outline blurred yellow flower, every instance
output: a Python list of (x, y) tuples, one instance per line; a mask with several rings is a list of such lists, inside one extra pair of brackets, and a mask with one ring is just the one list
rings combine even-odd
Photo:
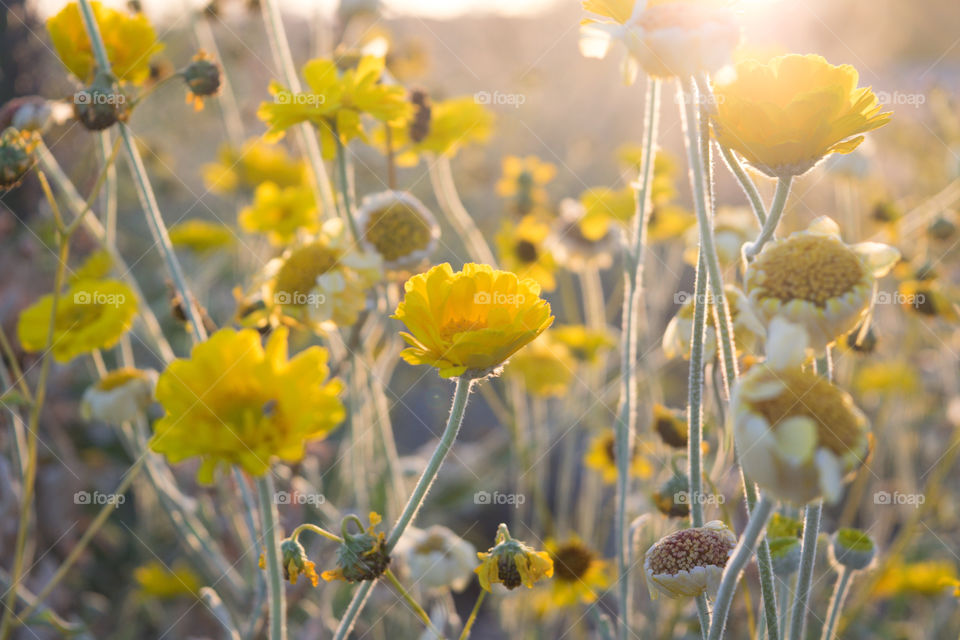
[(305, 182), (305, 164), (289, 154), (284, 146), (265, 142), (259, 138), (249, 140), (239, 149), (225, 145), (218, 151), (218, 162), (205, 164), (202, 168), (205, 186), (211, 191), (217, 193), (229, 193), (241, 187), (251, 190), (264, 182), (272, 182), (281, 188), (299, 185)]
[(69, 278), (70, 284), (83, 280), (99, 280), (107, 277), (112, 269), (113, 265), (112, 259), (106, 250), (100, 249), (90, 254), (81, 265), (72, 271)]
[(854, 378), (853, 387), (862, 395), (875, 398), (900, 395), (906, 396), (920, 392), (922, 386), (915, 367), (904, 361), (888, 360), (866, 363), (857, 370)]
[(534, 155), (523, 157), (510, 155), (503, 158), (502, 165), (502, 175), (496, 184), (495, 188), (498, 195), (505, 198), (512, 198), (515, 212), (520, 215), (526, 215), (543, 206), (547, 203), (547, 194), (544, 186), (553, 180), (556, 175), (556, 166), (551, 163), (542, 161)]
[[(744, 243), (751, 241), (756, 237), (760, 230), (756, 215), (747, 207), (719, 207), (716, 212), (713, 223), (714, 229), (714, 240), (719, 259), (722, 265), (738, 264), (741, 260), (741, 249)], [(688, 264), (695, 266), (698, 260), (699, 238), (699, 231), (695, 226), (688, 230), (686, 238), (687, 246), (684, 257)]]
[(259, 333), (253, 330), (222, 329), (192, 349), (190, 358), (176, 360), (162, 373), (157, 385), (156, 396), (166, 413), (155, 425), (149, 447), (175, 463), (193, 457), (202, 458), (197, 477), (201, 482), (211, 483), (218, 465), (236, 465), (255, 476), (267, 472), (272, 458), (277, 457), (287, 462), (297, 462), (302, 459), (306, 442), (325, 437), (345, 418), (344, 408), (338, 397), (343, 385), (336, 379), (328, 381), (327, 351), (313, 345), (288, 360), (286, 328), (277, 328), (263, 347)]
[(582, 325), (562, 325), (553, 327), (550, 333), (553, 340), (566, 346), (574, 357), (588, 363), (595, 363), (600, 353), (611, 348), (616, 345), (615, 337), (607, 329), (592, 329)]
[(696, 218), (692, 212), (680, 206), (671, 204), (655, 205), (649, 214), (647, 238), (649, 243), (656, 243), (665, 242), (682, 236), (689, 230), (695, 228)]
[(299, 232), (316, 232), (319, 227), (319, 216), (313, 191), (309, 186), (303, 185), (283, 187), (269, 181), (260, 184), (255, 190), (253, 203), (241, 210), (238, 216), (238, 224), (244, 232), (266, 234), (271, 244), (278, 246), (286, 245), (294, 239)]
[(412, 120), (402, 125), (391, 126), (392, 142), (396, 151), (396, 161), (399, 166), (415, 166), (424, 152), (453, 157), (465, 146), (487, 142), (493, 130), (494, 115), (490, 109), (476, 100), (473, 96), (464, 96), (422, 105), (414, 105), (416, 109)]
[[(82, 280), (74, 283), (59, 296), (51, 352), (58, 362), (67, 362), (77, 356), (115, 345), (123, 334), (130, 329), (137, 312), (137, 303), (133, 291), (125, 284), (116, 280)], [(30, 352), (40, 352), (46, 348), (51, 315), (53, 307), (53, 294), (47, 294), (21, 313), (17, 326), (19, 340), (24, 350)]]
[[(938, 317), (947, 322), (956, 323), (960, 322), (960, 308), (956, 302), (960, 297), (952, 287), (945, 285), (940, 278), (932, 277), (924, 277), (915, 279), (903, 280), (898, 287), (898, 293), (902, 307), (908, 310), (927, 317)], [(888, 293), (882, 291), (879, 295), (889, 297)]]
[(553, 563), (553, 577), (548, 586), (538, 589), (532, 594), (534, 607), (541, 616), (558, 610), (595, 602), (598, 598), (613, 582), (612, 568), (608, 562), (599, 557), (595, 551), (575, 537), (563, 542), (548, 538), (543, 544)]
[(554, 572), (553, 562), (548, 551), (537, 551), (524, 543), (511, 537), (506, 525), (500, 523), (494, 546), (487, 551), (477, 553), (481, 563), (475, 570), (482, 588), (488, 591), (492, 591), (492, 584), (499, 583), (511, 590), (522, 584), (530, 588), (537, 582), (553, 576)]
[(595, 240), (603, 237), (611, 225), (617, 223), (625, 224), (632, 220), (636, 211), (636, 204), (634, 188), (628, 186), (617, 190), (604, 187), (589, 188), (580, 195), (580, 200), (585, 210), (584, 214), (580, 221), (580, 227), (583, 234), (586, 238)]
[(550, 234), (546, 243), (560, 265), (571, 271), (578, 272), (591, 268), (603, 270), (612, 266), (614, 254), (619, 251), (621, 239), (620, 229), (608, 224), (605, 233), (597, 238), (588, 238), (583, 231), (582, 223), (587, 211), (580, 201), (568, 197), (561, 201), (559, 215), (552, 221)]
[(236, 240), (236, 235), (230, 228), (223, 224), (199, 219), (190, 219), (172, 226), (169, 230), (170, 239), (173, 246), (193, 251), (197, 253), (204, 253), (233, 245)]
[(574, 375), (575, 361), (566, 346), (552, 339), (551, 332), (547, 331), (540, 339), (533, 342), (516, 353), (511, 359), (507, 374), (521, 378), (528, 392), (533, 395), (546, 397), (563, 395), (569, 387)]
[(320, 58), (309, 60), (302, 69), (309, 91), (296, 94), (276, 82), (271, 83), (270, 92), (274, 98), (273, 102), (262, 102), (257, 114), (269, 127), (266, 137), (273, 140), (280, 139), (289, 127), (304, 122), (312, 122), (320, 132), (324, 158), (334, 157), (336, 150), (336, 135), (344, 145), (355, 138), (367, 140), (362, 118), (365, 114), (388, 124), (401, 123), (411, 115), (413, 108), (406, 100), (405, 90), (400, 86), (381, 83), (384, 66), (383, 57), (363, 56), (356, 66), (340, 73), (336, 61)]
[(721, 144), (735, 151), (757, 169), (772, 177), (801, 175), (830, 153), (850, 153), (864, 140), (862, 134), (885, 125), (893, 114), (884, 111), (870, 88), (858, 88), (858, 72), (850, 65), (834, 66), (818, 55), (787, 55), (774, 58), (765, 64), (749, 60), (737, 64), (734, 79), (715, 88), (717, 112), (712, 121), (715, 135)]
[[(611, 428), (592, 439), (589, 448), (584, 457), (585, 466), (600, 473), (605, 484), (614, 484), (618, 476), (618, 470), (616, 457), (615, 434)], [(640, 447), (636, 446), (632, 457), (630, 469), (631, 476), (648, 480), (653, 474), (653, 468), (649, 461), (640, 451)]]
[(152, 403), (158, 375), (154, 369), (119, 368), (109, 372), (84, 392), (80, 409), (81, 416), (86, 420), (96, 419), (115, 425), (120, 425), (124, 422), (133, 420)]
[[(150, 74), (150, 59), (164, 48), (158, 41), (154, 30), (145, 16), (139, 12), (133, 15), (104, 6), (100, 2), (92, 1), (91, 6), (103, 40), (113, 73), (120, 82), (138, 85), (147, 80)], [(86, 85), (93, 80), (96, 62), (77, 2), (70, 2), (58, 13), (48, 19), (46, 24), (50, 37), (59, 57), (70, 72)]]
[(400, 333), (410, 346), (400, 354), (405, 361), (413, 365), (423, 364), (436, 367), (442, 377), (456, 377), (469, 371), (474, 375), (482, 375), (499, 367), (511, 356), (546, 330), (553, 322), (550, 305), (540, 298), (540, 287), (534, 280), (519, 278), (511, 272), (495, 270), (491, 266), (467, 263), (460, 272), (454, 272), (449, 264), (444, 263), (411, 278), (405, 283), (405, 296), (393, 317), (403, 322), (410, 332)]
[(943, 560), (931, 560), (915, 562), (894, 561), (884, 569), (871, 594), (878, 599), (901, 595), (938, 595), (948, 586), (955, 586), (958, 577), (955, 565), (951, 562)]
[(202, 585), (201, 579), (197, 575), (186, 563), (178, 561), (172, 567), (168, 567), (157, 559), (137, 568), (134, 572), (134, 577), (142, 594), (151, 597), (161, 599), (168, 599), (186, 595), (196, 596)]
[(532, 278), (548, 293), (556, 288), (555, 272), (557, 264), (553, 255), (546, 246), (551, 227), (534, 214), (528, 214), (515, 223), (505, 218), (496, 239), (501, 264), (507, 270), (515, 272), (520, 278)]

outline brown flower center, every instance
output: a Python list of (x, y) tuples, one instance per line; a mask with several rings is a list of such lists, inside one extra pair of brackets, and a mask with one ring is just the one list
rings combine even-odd
[(573, 541), (562, 544), (558, 547), (555, 553), (551, 554), (554, 565), (554, 579), (569, 582), (579, 582), (593, 563), (595, 556), (591, 550), (579, 542)]

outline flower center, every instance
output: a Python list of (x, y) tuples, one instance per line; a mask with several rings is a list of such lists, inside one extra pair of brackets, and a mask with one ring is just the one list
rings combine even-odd
[(761, 414), (773, 428), (787, 417), (805, 416), (814, 420), (818, 431), (818, 443), (840, 456), (846, 455), (859, 439), (861, 430), (856, 416), (850, 409), (850, 398), (840, 389), (821, 376), (811, 372), (795, 370), (787, 372), (778, 372), (776, 377), (788, 387), (781, 393), (772, 399), (752, 402), (754, 410)]
[(532, 263), (537, 261), (539, 252), (536, 245), (528, 240), (521, 240), (516, 243), (514, 250), (517, 257), (522, 263)]
[(497, 565), (498, 577), (504, 586), (510, 589), (516, 588), (523, 582), (512, 553), (505, 553), (499, 556)]
[(720, 532), (707, 528), (692, 528), (679, 531), (664, 537), (649, 551), (648, 556), (651, 571), (655, 574), (663, 574), (674, 575), (682, 571), (690, 571), (698, 567), (709, 566), (724, 567), (734, 544)]
[(296, 250), (288, 257), (277, 273), (274, 286), (275, 291), (284, 292), (290, 295), (297, 294), (307, 294), (315, 288), (317, 277), (329, 271), (337, 266), (340, 256), (339, 252), (331, 249), (320, 243), (312, 243)]
[(428, 247), (431, 239), (431, 227), (416, 210), (401, 202), (396, 202), (383, 209), (373, 212), (368, 221), (364, 230), (364, 238), (388, 261), (392, 261)]
[(866, 273), (864, 266), (857, 254), (839, 240), (831, 237), (811, 235), (789, 238), (761, 253), (753, 266), (764, 274), (763, 281), (758, 285), (763, 297), (779, 299), (784, 302), (797, 299), (810, 301), (820, 307), (825, 307), (828, 300), (841, 296), (854, 288), (863, 278)]
[(577, 582), (581, 580), (591, 565), (594, 559), (594, 553), (579, 542), (573, 541), (561, 545), (552, 556), (554, 564), (554, 579), (569, 582)]
[(432, 534), (416, 546), (415, 550), (417, 554), (427, 555), (433, 552), (439, 552), (445, 554), (448, 552), (447, 540), (443, 536), (436, 534)]
[(445, 341), (449, 341), (457, 334), (466, 331), (471, 331), (483, 329), (487, 326), (484, 320), (477, 318), (453, 318), (444, 323), (440, 329), (440, 335)]

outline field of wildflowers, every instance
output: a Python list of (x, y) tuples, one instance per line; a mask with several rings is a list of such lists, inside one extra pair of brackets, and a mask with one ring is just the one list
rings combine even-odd
[(0, 640), (35, 638), (414, 639), (943, 639), (960, 637), (960, 368), (960, 215), (960, 96), (956, 6), (931, 0), (919, 18), (895, 3), (867, 19), (862, 3), (789, 0), (601, 0), (531, 5), (523, 15), (473, 14), (438, 21), (373, 0), (330, 3), (218, 0), (205, 5), (76, 0), (0, 3), (0, 516)]

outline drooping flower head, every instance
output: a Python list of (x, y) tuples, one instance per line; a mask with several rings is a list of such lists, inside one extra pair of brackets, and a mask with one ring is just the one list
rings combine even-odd
[(357, 223), (363, 243), (368, 251), (377, 253), (382, 257), (384, 270), (402, 273), (422, 267), (436, 249), (440, 234), (440, 228), (431, 212), (414, 196), (407, 192), (390, 190), (364, 197), (357, 214)]
[(886, 245), (869, 242), (849, 246), (842, 241), (836, 223), (824, 216), (814, 221), (807, 230), (795, 233), (786, 238), (769, 242), (745, 271), (745, 288), (751, 305), (765, 323), (778, 316), (804, 327), (810, 336), (812, 348), (820, 350), (854, 328), (870, 306), (875, 278), (884, 276), (899, 258), (899, 251)]
[(651, 598), (656, 600), (661, 594), (674, 599), (682, 596), (693, 597), (706, 593), (710, 597), (716, 594), (724, 568), (737, 542), (735, 534), (721, 521), (710, 521), (702, 527), (684, 529), (665, 536), (648, 549), (645, 556), (644, 567)]
[(454, 377), (469, 372), (473, 375), (485, 375), (493, 372), (518, 350), (533, 340), (554, 322), (549, 303), (540, 298), (540, 286), (531, 279), (521, 279), (511, 272), (496, 270), (489, 266), (467, 263), (460, 272), (454, 272), (448, 263), (444, 263), (411, 278), (405, 284), (405, 296), (392, 317), (403, 322), (409, 331), (401, 334), (410, 346), (400, 354), (406, 362), (415, 365), (424, 364), (436, 367), (442, 377)]
[[(298, 540), (287, 538), (281, 542), (281, 565), (284, 578), (292, 584), (296, 584), (300, 575), (305, 575), (314, 588), (318, 585), (319, 577), (315, 569), (315, 563), (309, 560), (305, 550)], [(262, 553), (258, 561), (260, 569), (266, 569), (266, 558)]]
[(192, 349), (190, 359), (177, 359), (162, 373), (157, 385), (156, 396), (167, 414), (155, 423), (150, 447), (174, 463), (193, 457), (202, 459), (198, 479), (210, 483), (218, 465), (238, 465), (253, 476), (266, 473), (274, 456), (290, 463), (303, 458), (305, 443), (327, 436), (343, 419), (346, 414), (338, 396), (342, 386), (338, 379), (328, 381), (327, 352), (318, 346), (311, 347), (288, 359), (287, 328), (277, 328), (263, 347), (259, 333), (253, 330), (222, 329)]
[(537, 551), (521, 541), (512, 538), (506, 525), (500, 523), (494, 546), (487, 551), (478, 553), (481, 564), (475, 570), (482, 588), (491, 592), (493, 584), (500, 583), (510, 590), (522, 585), (532, 588), (535, 582), (554, 576), (554, 565), (549, 553), (545, 551)]
[(818, 55), (789, 55), (774, 58), (765, 64), (749, 59), (736, 65), (734, 79), (715, 88), (717, 112), (713, 120), (713, 129), (719, 143), (732, 149), (758, 170), (772, 177), (794, 176), (804, 173), (830, 153), (850, 153), (861, 143), (863, 134), (887, 124), (892, 114), (884, 111), (870, 88), (858, 88), (858, 72), (850, 65), (834, 66)]
[[(326, 581), (339, 580), (347, 582), (356, 582), (376, 580), (386, 571), (391, 561), (390, 555), (386, 548), (384, 532), (375, 531), (383, 519), (377, 512), (369, 512), (369, 526), (364, 528), (359, 518), (352, 515), (344, 519), (341, 526), (341, 533), (343, 541), (339, 546), (337, 552), (337, 569), (324, 571), (320, 576)], [(360, 528), (360, 532), (350, 532), (349, 523), (355, 523)]]

